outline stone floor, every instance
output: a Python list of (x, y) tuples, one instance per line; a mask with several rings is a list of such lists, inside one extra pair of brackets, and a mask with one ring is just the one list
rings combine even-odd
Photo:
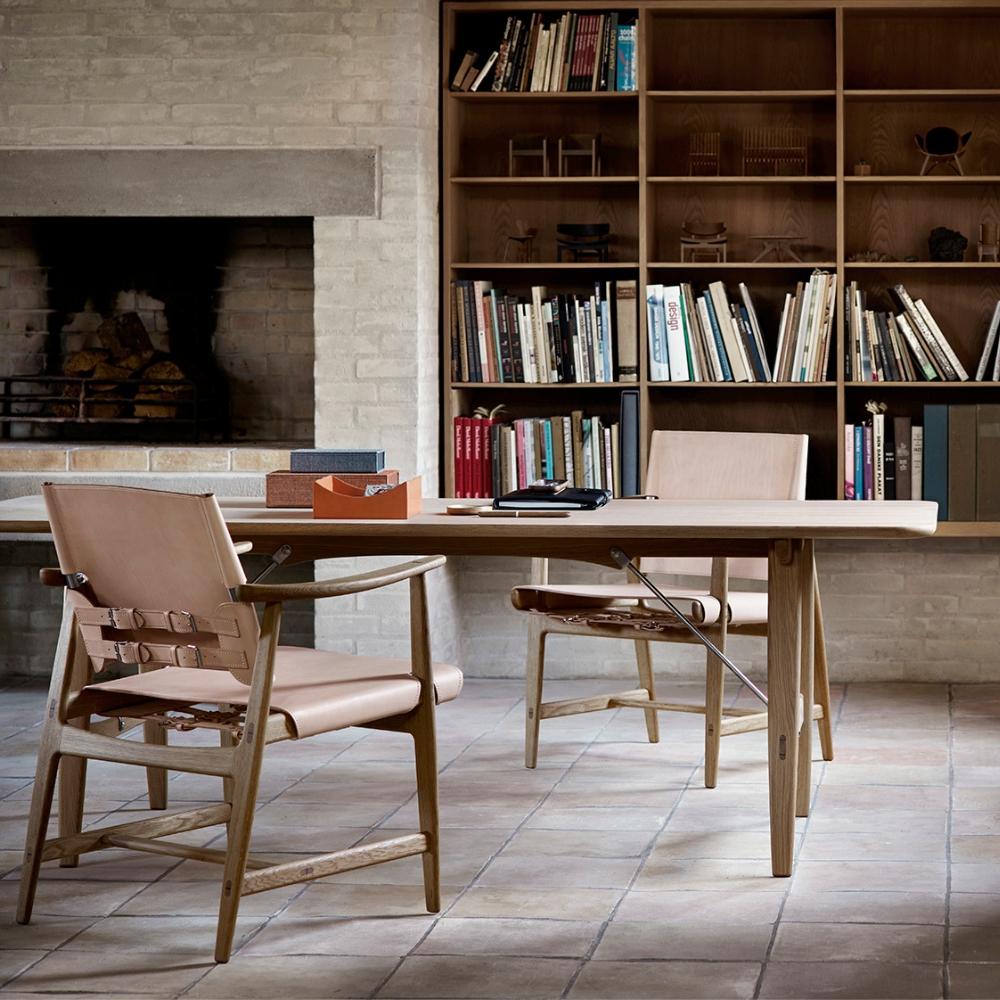
[[(762, 997), (912, 998), (1000, 996), (1000, 686), (856, 685), (837, 691), (837, 761), (816, 767), (813, 816), (800, 822), (796, 871), (792, 879), (769, 878), (764, 736), (759, 733), (724, 740), (720, 788), (702, 788), (699, 720), (691, 716), (663, 716), (663, 743), (647, 745), (641, 715), (625, 710), (546, 722), (539, 769), (521, 768), (522, 706), (516, 682), (470, 681), (461, 699), (439, 711), (444, 905), (437, 917), (423, 913), (418, 858), (246, 898), (240, 915), (238, 950), (227, 967), (211, 963), (219, 871), (215, 866), (118, 852), (88, 855), (77, 870), (46, 866), (31, 927), (11, 923), (43, 693), (15, 687), (0, 695), (0, 997), (88, 994), (179, 997), (591, 998)], [(416, 828), (407, 742), (396, 735), (351, 731), (273, 748), (264, 769), (254, 847), (272, 853), (331, 849)], [(87, 821), (97, 825), (143, 816), (143, 773), (135, 768), (92, 764)], [(215, 799), (219, 780), (178, 774), (169, 782), (174, 805)], [(565, 697), (596, 685), (553, 683), (547, 696)], [(665, 685), (662, 694), (694, 697), (694, 689)], [(221, 842), (217, 829), (186, 836)]]

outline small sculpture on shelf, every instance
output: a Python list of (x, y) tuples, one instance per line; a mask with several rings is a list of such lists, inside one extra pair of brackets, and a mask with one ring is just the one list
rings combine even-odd
[(763, 234), (749, 236), (748, 240), (762, 243), (762, 248), (752, 262), (756, 263), (764, 259), (768, 254), (773, 253), (776, 261), (783, 261), (786, 256), (796, 262), (803, 263), (802, 258), (796, 251), (793, 244), (802, 242), (803, 238), (796, 234)]
[[(508, 173), (510, 177), (525, 176), (549, 176), (548, 140), (545, 136), (537, 134), (518, 134), (510, 138), (508, 142)], [(527, 167), (541, 167), (540, 175), (536, 170), (523, 176), (517, 172), (517, 166), (523, 161)]]
[(886, 263), (893, 262), (897, 259), (888, 254), (872, 249), (856, 252), (848, 257), (848, 262), (853, 263)]
[(718, 176), (720, 172), (720, 160), (721, 132), (705, 132), (703, 133), (692, 133), (689, 137), (689, 176)]
[(1000, 234), (998, 234), (998, 226), (996, 222), (982, 222), (979, 227), (978, 258), (979, 262), (988, 261), (996, 262), (1000, 261)]
[(865, 159), (861, 159), (853, 165), (853, 172), (854, 176), (872, 176), (872, 166)]
[(507, 263), (513, 248), (515, 262), (531, 263), (533, 256), (533, 242), (537, 234), (537, 228), (529, 227), (525, 221), (518, 219), (515, 223), (514, 231), (506, 235), (504, 249), (503, 260)]
[(931, 261), (938, 262), (958, 262), (963, 260), (968, 241), (960, 232), (943, 227), (937, 227), (932, 230), (928, 239), (928, 243)]
[(960, 159), (965, 152), (972, 135), (971, 131), (961, 134), (951, 127), (945, 126), (937, 126), (928, 130), (924, 135), (916, 134), (914, 138), (917, 148), (925, 155), (920, 171), (921, 176), (929, 174), (939, 165), (944, 164), (949, 166), (959, 175), (964, 175)]
[(562, 262), (564, 253), (568, 254), (571, 261), (577, 263), (591, 259), (601, 262), (609, 261), (610, 225), (606, 223), (595, 223), (573, 224), (564, 223), (556, 225), (557, 261)]
[(696, 262), (705, 261), (717, 263), (725, 263), (727, 258), (727, 246), (728, 240), (725, 222), (701, 223), (688, 220), (683, 225), (680, 240), (680, 262)]
[(587, 172), (584, 176), (599, 177), (601, 173), (601, 148), (602, 142), (600, 133), (590, 133), (586, 134), (572, 134), (559, 137), (557, 145), (557, 157), (558, 175), (562, 177), (574, 176), (571, 165), (575, 162), (582, 163)]
[(806, 175), (808, 171), (807, 139), (803, 129), (788, 127), (760, 127), (744, 129), (743, 148), (743, 175), (748, 176), (793, 176)]

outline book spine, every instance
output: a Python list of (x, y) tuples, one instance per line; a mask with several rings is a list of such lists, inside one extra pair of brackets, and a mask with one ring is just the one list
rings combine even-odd
[(925, 350), (929, 351), (934, 360), (935, 365), (945, 380), (952, 381), (958, 380), (957, 374), (927, 325), (905, 287), (901, 283), (893, 286), (893, 290), (896, 294), (914, 330), (922, 340)]
[(495, 74), (491, 89), (495, 92), (502, 91), (507, 72), (514, 18), (508, 15), (501, 42), (498, 48), (498, 57)]
[(949, 519), (956, 521), (974, 521), (976, 517), (976, 488), (977, 474), (976, 463), (977, 423), (976, 407), (972, 405), (953, 405), (948, 408), (948, 501)]
[(498, 297), (493, 292), (493, 304), (496, 326), (499, 332), (500, 374), (500, 380), (505, 383), (515, 381), (511, 332), (508, 326), (508, 314), (506, 306), (506, 296), (502, 295)]
[(883, 471), (884, 499), (891, 502), (897, 498), (896, 479), (896, 459), (895, 444), (893, 432), (893, 424), (891, 420), (884, 422), (883, 459)]
[(938, 503), (938, 521), (949, 520), (948, 497), (948, 446), (949, 440), (948, 417), (948, 409), (947, 405), (929, 404), (924, 406), (923, 415), (923, 498)]
[(893, 435), (895, 451), (895, 498), (901, 500), (912, 500), (912, 425), (911, 418), (898, 416), (893, 418)]
[(726, 347), (715, 311), (712, 297), (706, 292), (701, 298), (701, 302), (703, 302), (711, 331), (716, 355), (718, 357), (722, 373), (722, 381), (735, 381)]
[(917, 311), (930, 331), (931, 335), (940, 347), (958, 381), (967, 381), (969, 377), (967, 372), (950, 345), (949, 341), (940, 328), (931, 312), (920, 298), (913, 302)]
[(618, 365), (618, 382), (638, 382), (638, 362), (637, 309), (636, 305), (637, 285), (636, 280), (627, 280), (614, 282), (615, 296), (615, 315), (614, 334)]
[(863, 426), (864, 436), (864, 500), (874, 500), (874, 478), (873, 427), (868, 423)]
[(854, 466), (855, 500), (865, 500), (864, 485), (864, 426), (855, 424), (854, 431), (854, 446), (853, 450)]
[(855, 488), (853, 455), (854, 443), (854, 425), (846, 424), (844, 430), (845, 475), (844, 486), (844, 500), (855, 500)]
[(690, 373), (683, 324), (681, 315), (682, 305), (681, 290), (679, 286), (671, 285), (663, 287), (664, 322), (667, 345), (667, 356), (669, 360), (669, 376), (671, 381), (690, 381)]
[(455, 491), (456, 498), (466, 498), (464, 471), (464, 428), (463, 424), (464, 418), (457, 417), (453, 419), (453, 449), (454, 453), (453, 464)]
[(994, 309), (975, 377), (978, 382), (985, 378), (987, 369), (997, 338), (998, 329), (1000, 329), (1000, 301), (998, 301)]
[(878, 501), (886, 499), (884, 478), (885, 472), (885, 445), (884, 430), (885, 426), (884, 413), (873, 414), (872, 436), (873, 440), (873, 498)]
[(911, 499), (920, 501), (923, 497), (923, 430), (922, 426), (912, 426), (911, 464)]
[(976, 516), (978, 520), (1000, 521), (1000, 404), (981, 404), (977, 407), (976, 428), (977, 439), (976, 448), (977, 461), (976, 480)]

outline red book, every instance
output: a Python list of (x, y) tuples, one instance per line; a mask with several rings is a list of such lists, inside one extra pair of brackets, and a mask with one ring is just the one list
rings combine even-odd
[(464, 466), (463, 481), (465, 489), (465, 497), (470, 498), (474, 496), (472, 489), (473, 437), (473, 420), (469, 418), (462, 418), (464, 427), (464, 437), (463, 462)]
[(581, 89), (580, 87), (582, 56), (586, 46), (586, 42), (589, 32), (592, 15), (579, 15), (576, 34), (574, 40), (574, 47), (570, 69), (568, 89), (573, 91)]
[(455, 417), (453, 421), (454, 447), (454, 484), (456, 497), (461, 498), (465, 496), (464, 487), (464, 435), (463, 418)]
[(524, 434), (524, 420), (517, 420), (515, 423), (515, 443), (517, 474), (517, 488), (522, 489), (526, 488), (527, 482), (526, 478), (525, 461)]
[(482, 498), (482, 471), (483, 447), (482, 418), (470, 418), (470, 422), (473, 426), (472, 444), (473, 450), (471, 468), (471, 485), (470, 497), (477, 498)]

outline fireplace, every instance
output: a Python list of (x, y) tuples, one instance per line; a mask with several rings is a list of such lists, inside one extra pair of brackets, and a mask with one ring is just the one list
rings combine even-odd
[(7, 219), (0, 228), (0, 434), (11, 440), (151, 442), (177, 441), (299, 444), (313, 441), (313, 227), (311, 218), (270, 216), (261, 218), (59, 217)]

